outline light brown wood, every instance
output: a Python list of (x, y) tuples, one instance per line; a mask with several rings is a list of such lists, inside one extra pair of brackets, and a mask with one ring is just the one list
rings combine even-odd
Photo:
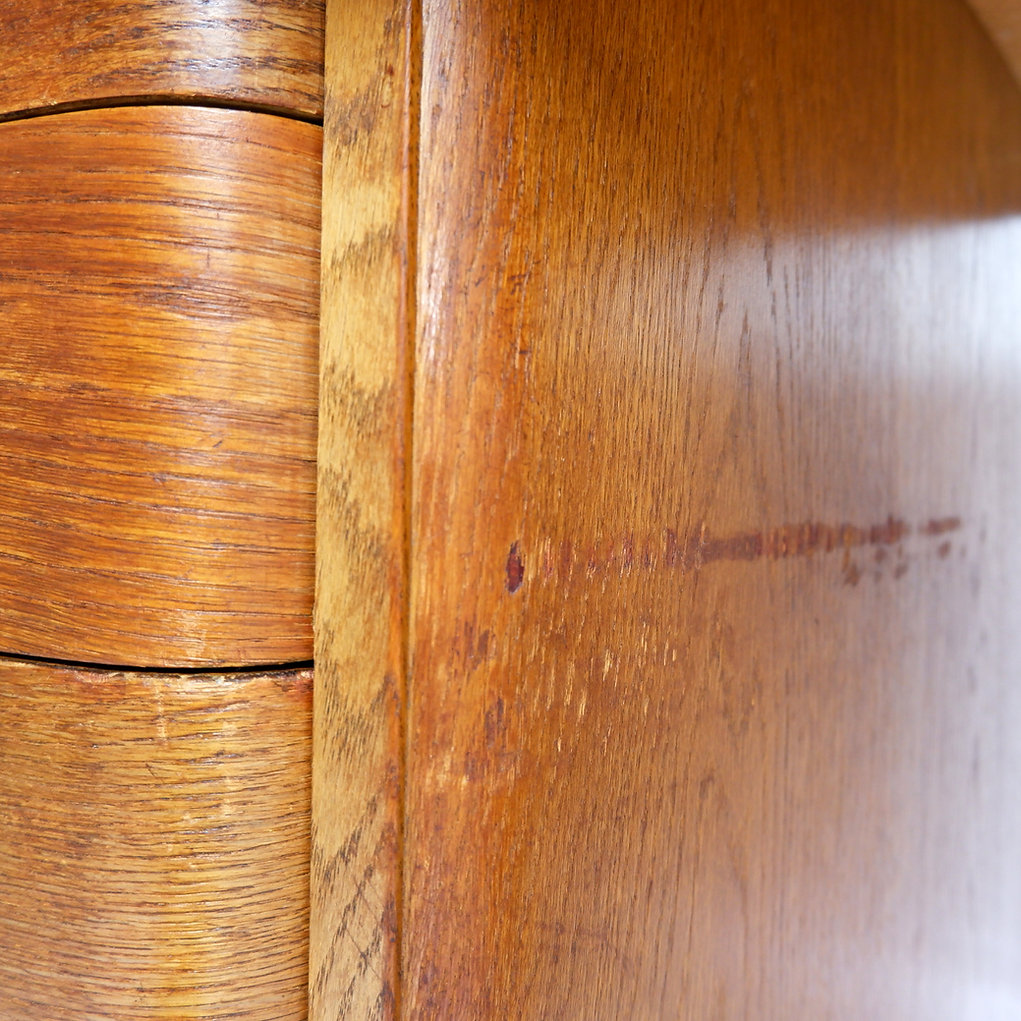
[(371, 1019), (395, 1016), (398, 984), (401, 710), (404, 699), (406, 613), (406, 437), (409, 426), (409, 276), (413, 271), (410, 179), (413, 174), (411, 19), (409, 4), (374, 2), (330, 5), (327, 18), (327, 53), (334, 72), (326, 92), (320, 402), (317, 535), (315, 742), (313, 760), (313, 831), (310, 990), (310, 1017)]
[(311, 660), (316, 410), (320, 128), (253, 113), (173, 107), (88, 111), (0, 124), (0, 299), (4, 340), (0, 361), (0, 586), (4, 591), (0, 650), (37, 656), (112, 664), (199, 666), (285, 663)]
[(75, 104), (102, 105), (133, 99), (198, 99), (278, 110), (310, 118), (322, 117), (323, 0), (233, 0), (211, 3), (201, 0), (0, 0), (0, 35), (3, 41), (3, 59), (0, 63), (0, 116)]
[(1015, 1016), (1021, 1003), (1021, 842), (1017, 608), (1021, 603), (1021, 543), (1012, 522), (1021, 488), (1018, 387), (1021, 383), (1021, 96), (961, 3), (778, 3), (429, 5), (424, 22), (416, 390), (404, 994), (406, 1017), (653, 1018), (983, 1018)]
[[(330, 878), (356, 862), (343, 893), (319, 891), (338, 923), (313, 933), (315, 959), (345, 975), (390, 938), (389, 899), (400, 906), (401, 987), (390, 1016), (421, 1018), (1007, 1019), (1021, 1012), (1021, 817), (1014, 792), (1021, 780), (1018, 608), (1021, 602), (1021, 543), (1012, 518), (1021, 497), (1021, 164), (1021, 95), (964, 3), (938, 0), (835, 5), (816, 0), (556, 4), (436, 1), (422, 10), (420, 142), (407, 253), (417, 267), (413, 310), (401, 321), (371, 313), (381, 266), (392, 284), (406, 208), (396, 201), (396, 160), (365, 173), (365, 194), (391, 196), (345, 236), (343, 300), (371, 352), (397, 350), (412, 323), (416, 340), (410, 482), (410, 623), (402, 890), (394, 893), (357, 839), (320, 866)], [(318, 720), (316, 783), (339, 799), (355, 756), (371, 771), (332, 819), (368, 804), (377, 819), (402, 752), (380, 736), (391, 724), (383, 639), (371, 640), (371, 683), (333, 684), (333, 716)], [(393, 498), (367, 500), (362, 450), (331, 473), (341, 480), (323, 514), (345, 523), (336, 545), (393, 564)], [(373, 132), (407, 132), (385, 88), (386, 49), (346, 53), (327, 75), (352, 86), (343, 144), (389, 148)], [(353, 565), (356, 583), (320, 610), (319, 629), (346, 628), (345, 600), (366, 599), (389, 619), (399, 583), (382, 565), (372, 578), (350, 553), (319, 569), (321, 586), (340, 586)], [(348, 384), (339, 437), (380, 407)], [(360, 1014), (321, 997), (316, 1021)], [(326, 188), (325, 202), (360, 211), (343, 188)], [(386, 488), (394, 446), (375, 440)]]
[(1021, 82), (1021, 0), (968, 0), (1008, 63), (1017, 79)]
[(6, 1020), (127, 1021), (244, 1018), (248, 1021), (298, 1021), (306, 1016), (311, 672), (221, 675), (99, 672), (0, 660), (0, 1016)]

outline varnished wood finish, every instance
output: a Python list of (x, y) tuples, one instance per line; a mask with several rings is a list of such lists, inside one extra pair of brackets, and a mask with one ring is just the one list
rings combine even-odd
[(102, 105), (133, 98), (201, 99), (267, 108), (316, 119), (322, 114), (323, 0), (220, 0), (214, 3), (201, 0), (0, 0), (0, 37), (4, 53), (0, 65), (0, 116), (70, 104)]
[(247, 1021), (299, 1021), (306, 1016), (307, 900), (311, 672), (230, 675), (110, 673), (1, 660), (0, 676), (0, 1016), (7, 1021), (72, 1019), (82, 1021), (243, 1018)]
[[(1013, 519), (1021, 496), (1021, 287), (1021, 96), (964, 3), (926, 0), (834, 5), (817, 0), (552, 4), (436, 1), (423, 11), (410, 555), (410, 629), (400, 1010), (405, 1018), (1006, 1019), (1021, 1013), (1020, 638), (1021, 541)], [(343, 745), (377, 771), (376, 792), (401, 765), (378, 754), (388, 694), (376, 673), (376, 717), (353, 712)], [(392, 502), (338, 492), (351, 534), (391, 536)], [(350, 279), (368, 281), (404, 211), (394, 201), (370, 244), (350, 245)], [(320, 957), (347, 968), (372, 940), (353, 909)], [(362, 96), (383, 95), (382, 49), (362, 53)], [(351, 105), (351, 137), (393, 116)], [(380, 569), (375, 598), (387, 607), (397, 584)], [(351, 1017), (323, 1002), (316, 1019)], [(338, 867), (363, 852), (354, 839)], [(341, 775), (336, 757), (316, 769)]]
[(987, 29), (991, 37), (1000, 49), (1017, 79), (1021, 83), (1021, 0), (967, 0)]
[(395, 1016), (398, 965), (400, 736), (399, 713), (403, 699), (406, 616), (405, 504), (406, 436), (410, 406), (407, 351), (410, 341), (408, 277), (412, 265), (409, 186), (412, 152), (409, 54), (411, 23), (407, 4), (382, 2), (332, 4), (327, 15), (328, 59), (333, 70), (326, 97), (324, 172), (323, 286), (317, 536), (316, 659), (310, 991), (311, 1017), (369, 1019)]
[(21, 654), (113, 664), (194, 666), (297, 662), (311, 659), (316, 410), (320, 128), (298, 122), (252, 113), (172, 107), (85, 111), (0, 125), (0, 502), (0, 649)]

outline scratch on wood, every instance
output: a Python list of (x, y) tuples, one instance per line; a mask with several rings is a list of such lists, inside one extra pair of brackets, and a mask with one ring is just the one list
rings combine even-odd
[[(565, 538), (560, 544), (547, 543), (541, 553), (542, 575), (548, 579), (558, 572), (567, 573), (580, 569), (591, 575), (615, 569), (630, 574), (633, 569), (648, 570), (671, 569), (686, 573), (696, 572), (713, 563), (727, 561), (782, 560), (844, 550), (846, 570), (849, 550), (875, 546), (875, 561), (880, 564), (886, 555), (885, 548), (898, 545), (914, 534), (929, 538), (945, 535), (962, 527), (960, 517), (933, 518), (914, 528), (903, 520), (889, 516), (885, 521), (868, 526), (843, 523), (833, 525), (814, 521), (786, 524), (767, 529), (714, 536), (705, 523), (696, 531), (685, 536), (670, 528), (664, 529), (660, 537), (639, 543), (630, 535), (586, 546)], [(517, 541), (511, 548), (507, 563), (507, 590), (514, 593), (520, 585), (524, 573)], [(945, 541), (939, 548), (940, 555), (945, 556)]]

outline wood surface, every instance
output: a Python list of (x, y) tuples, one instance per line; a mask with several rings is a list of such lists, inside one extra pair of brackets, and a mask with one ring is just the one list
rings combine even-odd
[(247, 1021), (298, 1021), (306, 1017), (311, 672), (212, 674), (113, 673), (2, 659), (0, 665), (0, 1017), (7, 1021), (122, 1021), (243, 1018)]
[[(351, 832), (344, 852), (318, 864), (321, 883), (355, 863), (335, 901), (336, 929), (313, 931), (313, 957), (342, 980), (377, 961), (394, 928), (385, 905), (398, 904), (400, 985), (383, 1016), (414, 1018), (1008, 1019), (1021, 1015), (1021, 743), (1020, 538), (1014, 521), (1021, 494), (1021, 100), (1016, 83), (962, 1), (892, 0), (867, 5), (804, 0), (656, 0), (645, 5), (434, 0), (422, 8), (420, 94), (420, 138), (408, 207), (396, 202), (397, 162), (369, 163), (364, 193), (328, 187), (324, 199), (350, 211), (341, 295), (370, 351), (401, 350), (404, 330), (416, 338), (410, 454), (406, 756), (388, 738), (394, 696), (382, 637), (369, 644), (367, 680), (330, 685), (340, 708), (317, 721), (317, 785), (340, 799), (354, 758), (366, 766), (347, 808), (316, 800), (316, 820), (364, 811), (374, 821), (404, 767), (402, 887), (390, 892), (358, 827), (330, 822), (329, 847)], [(364, 548), (381, 561), (372, 577), (351, 553), (320, 569), (320, 585), (354, 586), (320, 611), (319, 634), (344, 624), (346, 598), (381, 607), (380, 633), (396, 599), (392, 442), (379, 438), (382, 496), (355, 485), (365, 453), (334, 469), (338, 549)], [(380, 42), (329, 63), (328, 79), (352, 84), (346, 122), (326, 134), (387, 154), (380, 129), (413, 137), (386, 82), (403, 67)], [(410, 209), (416, 227), (403, 238), (416, 286), (404, 321), (372, 313), (381, 279), (393, 302), (402, 225)], [(339, 401), (367, 421), (376, 409), (349, 372)], [(324, 997), (312, 1018), (362, 1017)], [(361, 215), (365, 193), (378, 199), (381, 219)], [(398, 383), (375, 368), (376, 394)]]
[(313, 119), (322, 116), (323, 0), (233, 0), (211, 3), (206, 0), (0, 0), (0, 33), (4, 53), (0, 65), (0, 117), (76, 105), (107, 105), (128, 100), (200, 100), (273, 110)]
[(34, 656), (109, 664), (186, 666), (271, 664), (310, 661), (313, 572), (321, 128), (292, 120), (230, 110), (155, 107), (88, 111), (0, 124), (0, 511), (0, 650)]
[(411, 4), (376, 0), (366, 3), (331, 3), (327, 13), (327, 58), (333, 71), (326, 94), (319, 431), (315, 658), (316, 662), (310, 984), (310, 1017), (371, 1019), (394, 1016), (398, 1008), (400, 880), (401, 708), (404, 698), (406, 614), (406, 498), (412, 329), (413, 245), (411, 214), (414, 140), (412, 130)]
[(1006, 60), (1016, 78), (1021, 82), (1021, 0), (968, 0)]

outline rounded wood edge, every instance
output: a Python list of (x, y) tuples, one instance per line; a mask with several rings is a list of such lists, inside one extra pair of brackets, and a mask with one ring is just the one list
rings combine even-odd
[(242, 666), (310, 661), (314, 542), (321, 129), (313, 125), (238, 111), (167, 107), (86, 111), (50, 118), (0, 124), (0, 298), (5, 312), (0, 358), (0, 585), (7, 594), (0, 626), (0, 651), (47, 658), (144, 666)]
[(102, 1019), (211, 1019), (243, 1016), (250, 1021), (298, 1019), (306, 1017), (311, 670), (227, 675), (106, 672), (0, 659), (0, 966), (0, 1017)]
[(76, 104), (103, 105), (126, 97), (201, 100), (268, 109), (314, 120), (322, 117), (324, 0), (233, 0), (228, 4), (210, 4), (199, 1), (56, 0), (48, 3), (0, 0), (0, 36), (4, 41), (4, 59), (0, 68), (0, 117)]

